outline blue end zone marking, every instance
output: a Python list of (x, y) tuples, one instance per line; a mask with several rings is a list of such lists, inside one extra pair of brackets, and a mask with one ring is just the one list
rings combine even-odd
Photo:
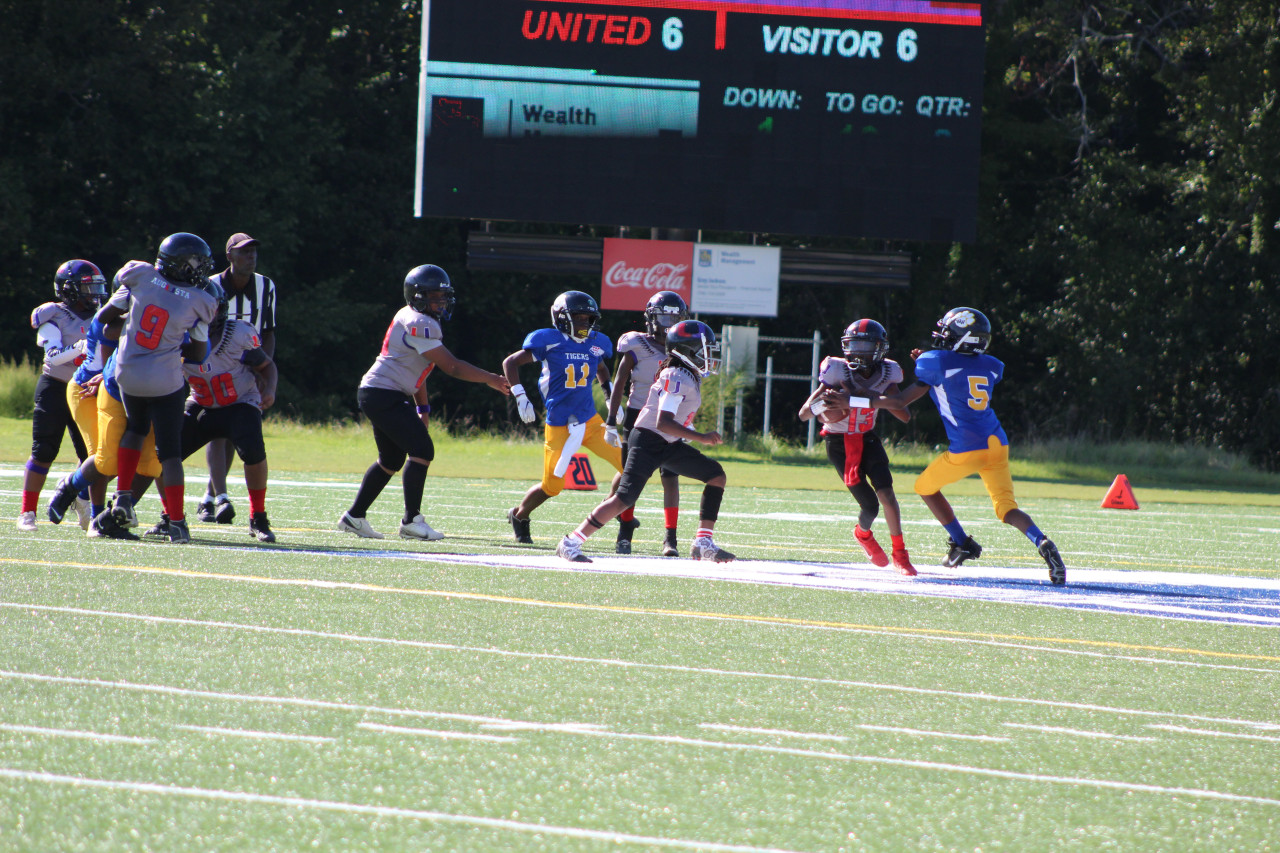
[(573, 565), (545, 552), (506, 554), (472, 554), (393, 550), (384, 548), (354, 549), (283, 548), (236, 548), (262, 555), (279, 552), (364, 559), (390, 559), (502, 568), (674, 577), (862, 593), (908, 595), (998, 603), (1052, 607), (1135, 616), (1280, 628), (1280, 580), (1171, 572), (1069, 568), (1067, 587), (1050, 586), (1045, 568), (963, 567), (953, 570), (918, 565), (921, 574), (911, 579), (869, 565), (756, 560), (717, 564), (680, 559), (588, 553), (594, 563)]

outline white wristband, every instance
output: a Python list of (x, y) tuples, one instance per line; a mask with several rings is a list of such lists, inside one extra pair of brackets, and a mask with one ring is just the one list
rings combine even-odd
[(817, 401), (811, 404), (810, 408), (813, 414), (820, 417), (826, 409), (826, 405), (821, 401)]
[(521, 396), (526, 396), (526, 393), (522, 385), (518, 383), (511, 386), (510, 388), (511, 394), (518, 397)]
[(849, 406), (852, 408), (871, 408), (871, 400), (866, 397), (849, 396)]

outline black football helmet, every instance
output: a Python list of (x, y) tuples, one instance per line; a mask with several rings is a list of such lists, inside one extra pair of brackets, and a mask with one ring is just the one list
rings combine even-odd
[[(579, 343), (585, 341), (596, 327), (600, 319), (600, 312), (596, 300), (588, 294), (580, 291), (567, 291), (557, 296), (551, 308), (551, 316), (553, 326)], [(591, 318), (585, 329), (575, 324), (572, 315), (586, 315)]]
[(155, 266), (165, 278), (178, 283), (197, 286), (202, 285), (213, 271), (214, 264), (210, 248), (204, 240), (196, 235), (186, 232), (177, 232), (166, 237), (160, 245)]
[(88, 305), (99, 306), (104, 302), (107, 296), (106, 280), (99, 267), (89, 261), (76, 259), (65, 262), (57, 269), (54, 286), (56, 297), (65, 304), (72, 305), (82, 302)]
[[(420, 313), (431, 316), (442, 322), (449, 320), (456, 302), (456, 296), (447, 272), (438, 266), (431, 264), (425, 264), (414, 268), (406, 276), (404, 282), (404, 297), (407, 305)], [(448, 302), (442, 310), (432, 310), (430, 304), (432, 295), (443, 292)]]
[(206, 280), (199, 286), (217, 300), (217, 308), (213, 324), (215, 326), (223, 326), (227, 321), (229, 314), (229, 297), (225, 289), (218, 282), (211, 280)]
[(687, 304), (680, 295), (672, 291), (660, 291), (649, 299), (645, 309), (646, 331), (659, 343), (663, 343), (670, 327), (688, 318), (689, 313)]
[(879, 322), (869, 319), (859, 319), (850, 324), (845, 330), (841, 339), (842, 350), (846, 359), (856, 368), (869, 369), (879, 365), (887, 355), (889, 344), (886, 330)]
[(698, 320), (683, 320), (667, 330), (665, 348), (668, 355), (691, 369), (698, 377), (706, 377), (718, 372), (720, 367), (719, 346), (714, 333), (708, 325)]
[(937, 349), (947, 349), (964, 354), (983, 354), (989, 345), (992, 333), (990, 321), (981, 311), (966, 307), (959, 307), (949, 310), (937, 323), (937, 330), (932, 333), (933, 347)]

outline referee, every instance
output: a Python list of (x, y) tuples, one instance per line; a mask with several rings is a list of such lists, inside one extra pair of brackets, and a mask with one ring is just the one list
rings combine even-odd
[[(274, 281), (257, 271), (259, 241), (245, 233), (235, 233), (226, 242), (228, 268), (212, 276), (210, 280), (220, 285), (229, 297), (228, 319), (244, 321), (258, 329), (262, 349), (269, 357), (274, 358), (276, 339), (276, 287)], [(228, 439), (214, 439), (206, 447), (206, 459), (210, 475), (206, 491), (197, 508), (198, 521), (230, 524), (236, 514), (227, 494), (226, 479), (235, 451)]]

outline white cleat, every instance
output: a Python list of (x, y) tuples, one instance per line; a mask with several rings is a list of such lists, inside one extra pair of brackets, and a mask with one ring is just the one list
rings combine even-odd
[(584, 563), (590, 563), (593, 561), (585, 555), (581, 550), (581, 546), (576, 539), (570, 536), (565, 536), (556, 547), (556, 554), (560, 557), (571, 562)]
[(337, 525), (338, 530), (355, 534), (359, 537), (364, 538), (381, 540), (385, 537), (374, 529), (365, 517), (358, 518), (351, 516), (348, 512), (344, 512)]
[(735, 555), (718, 547), (710, 537), (700, 537), (693, 540), (691, 551), (691, 558), (695, 560), (704, 560), (718, 563), (725, 562), (730, 562), (736, 559)]
[(18, 516), (16, 527), (18, 530), (26, 532), (34, 532), (37, 528), (35, 514), (34, 510), (33, 511), (23, 512)]
[(430, 541), (436, 541), (444, 538), (444, 534), (433, 529), (426, 521), (423, 515), (419, 512), (410, 523), (401, 523), (399, 530), (400, 538)]
[(89, 528), (93, 518), (90, 501), (77, 496), (75, 507), (81, 529), (87, 531)]

